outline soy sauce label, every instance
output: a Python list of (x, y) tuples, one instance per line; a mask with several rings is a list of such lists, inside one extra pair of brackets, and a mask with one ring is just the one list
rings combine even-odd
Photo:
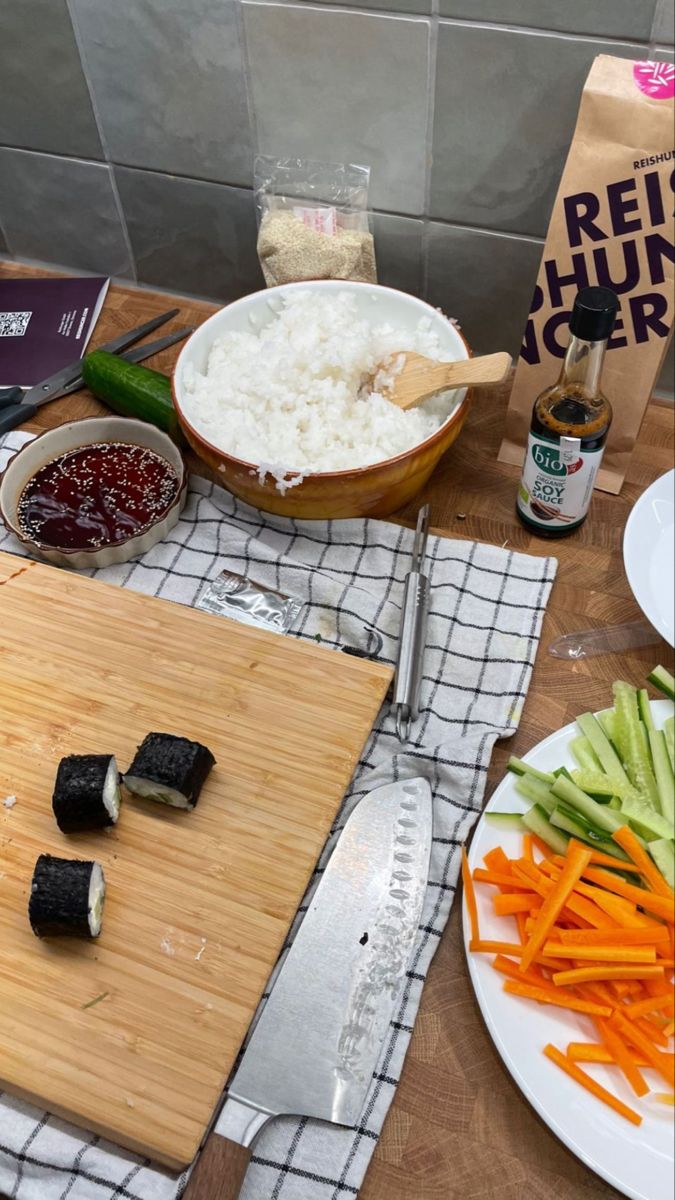
[(527, 451), (517, 498), (518, 509), (529, 521), (548, 529), (569, 527), (582, 521), (589, 508), (595, 480), (601, 461), (604, 447), (592, 450), (583, 449), (580, 440), (575, 438), (548, 439), (530, 432), (528, 438)]

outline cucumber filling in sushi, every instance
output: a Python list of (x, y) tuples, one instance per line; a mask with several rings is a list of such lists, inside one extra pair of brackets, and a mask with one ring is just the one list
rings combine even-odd
[(183, 737), (169, 734), (152, 732), (148, 734), (137, 750), (135, 757), (123, 779), (126, 788), (135, 795), (181, 809), (191, 810), (195, 807), (204, 782), (215, 762), (214, 756), (206, 746)]
[(70, 860), (44, 854), (38, 858), (34, 870), (29, 903), (29, 920), (34, 933), (39, 937), (62, 936), (97, 938), (101, 931), (105, 889), (105, 878), (100, 864), (94, 861)]
[(52, 800), (53, 811), (59, 828), (66, 834), (104, 828), (115, 824), (119, 816), (121, 798), (119, 773), (114, 755), (71, 755), (62, 759), (58, 767)]

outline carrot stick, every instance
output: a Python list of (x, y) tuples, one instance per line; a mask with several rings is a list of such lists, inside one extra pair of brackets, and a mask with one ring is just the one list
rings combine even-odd
[(660, 928), (640, 927), (624, 929), (567, 929), (557, 930), (557, 936), (560, 942), (591, 946), (608, 945), (633, 946), (667, 944), (669, 940), (666, 926)]
[(522, 893), (514, 893), (512, 894), (501, 894), (493, 896), (493, 903), (495, 914), (501, 916), (513, 915), (524, 912), (528, 913), (532, 904), (532, 897)]
[[(568, 899), (565, 907), (594, 927), (615, 928), (615, 922), (611, 917), (600, 911), (596, 904), (573, 892)], [(536, 893), (545, 898), (549, 895), (553, 888), (554, 884), (553, 880), (542, 874), (540, 870), (523, 860), (519, 863), (515, 863), (513, 869), (514, 876), (526, 887), (531, 887)], [(611, 900), (619, 900), (619, 897), (610, 897)], [(595, 892), (599, 889), (589, 889), (589, 891)], [(543, 863), (538, 867), (544, 867)]]
[[(568, 1044), (566, 1054), (571, 1061), (601, 1064), (614, 1065), (616, 1061), (606, 1046), (595, 1043), (572, 1042)], [(632, 1058), (636, 1066), (641, 1067), (650, 1066), (647, 1060), (635, 1054)]]
[(462, 846), (461, 871), (467, 909), (469, 916), (472, 940), (480, 938), (478, 913), (475, 893), (467, 856), (465, 848)]
[(672, 924), (675, 920), (675, 913), (671, 900), (662, 895), (647, 891), (631, 884), (603, 869), (586, 866), (582, 873), (585, 878), (653, 913)]
[(674, 1009), (674, 1001), (672, 996), (665, 995), (658, 997), (649, 997), (644, 1000), (627, 1004), (624, 1008), (624, 1014), (632, 1019), (646, 1015), (652, 1012), (663, 1012), (671, 1015)]
[(516, 995), (531, 999), (544, 1004), (552, 1004), (559, 1007), (593, 1015), (610, 1017), (612, 1011), (610, 1007), (598, 1004), (543, 985), (535, 986), (528, 983), (521, 983), (516, 980), (508, 980), (504, 985), (504, 991)]
[(544, 1049), (544, 1054), (573, 1079), (597, 1098), (602, 1101), (627, 1120), (638, 1126), (642, 1124), (642, 1117), (599, 1084), (556, 1048), (549, 1043)]
[(568, 850), (566, 865), (559, 879), (547, 897), (535, 922), (535, 926), (526, 947), (522, 960), (522, 968), (527, 968), (540, 950), (557, 918), (590, 861), (590, 852), (585, 846)]
[(628, 855), (645, 879), (650, 888), (656, 893), (665, 897), (669, 900), (672, 908), (675, 903), (675, 895), (629, 826), (625, 825), (613, 833), (612, 837)]
[(523, 857), (529, 861), (533, 861), (533, 850), (532, 835), (528, 834), (525, 834), (523, 840)]
[(575, 968), (554, 973), (553, 982), (558, 986), (573, 986), (579, 983), (602, 980), (652, 978), (662, 973), (662, 968), (658, 966), (646, 965), (639, 965), (615, 966), (599, 964), (589, 967)]
[[(640, 874), (640, 871), (636, 864), (620, 859), (614, 856), (598, 850), (591, 848), (591, 862), (593, 865), (604, 866), (611, 868)], [(583, 843), (579, 843), (577, 839), (572, 838), (569, 845), (583, 845)], [(556, 856), (553, 861), (558, 863), (560, 856)]]
[(497, 846), (486, 853), (483, 858), (483, 862), (488, 869), (508, 874), (510, 871), (510, 860), (501, 846)]
[(630, 1052), (617, 1032), (603, 1018), (596, 1018), (595, 1023), (606, 1047), (613, 1057), (615, 1062), (619, 1066), (636, 1096), (640, 1097), (645, 1095), (649, 1089), (640, 1071), (636, 1065)]
[(538, 987), (543, 986), (550, 986), (551, 993), (555, 990), (547, 983), (537, 965), (533, 965), (528, 972), (522, 973), (519, 968), (519, 965), (503, 955), (497, 955), (493, 961), (492, 966), (500, 973), (508, 977), (522, 982), (524, 980), (529, 982), (534, 986)]
[(673, 1057), (666, 1055), (659, 1051), (649, 1039), (616, 1009), (610, 1019), (610, 1023), (623, 1038), (641, 1052), (649, 1062), (662, 1076), (670, 1086), (675, 1086), (675, 1070), (673, 1066)]
[(653, 1042), (657, 1045), (667, 1049), (668, 1045), (668, 1040), (663, 1034), (662, 1030), (657, 1027), (648, 1017), (633, 1018), (634, 1027), (640, 1031)]
[(517, 913), (515, 917), (518, 929), (518, 934), (521, 945), (524, 945), (526, 940), (526, 930), (525, 932), (526, 919), (524, 913)]
[(671, 1020), (663, 1029), (664, 1036), (668, 1037), (668, 1038), (672, 1037), (675, 1032), (675, 1020)]
[(507, 887), (510, 892), (523, 888), (522, 884), (510, 874), (479, 868), (474, 868), (472, 877), (474, 882), (480, 882), (494, 885)]
[[(472, 939), (469, 944), (470, 951), (480, 953), (502, 954), (516, 958), (522, 957), (524, 950), (523, 944), (488, 940)], [(564, 961), (537, 955), (534, 961), (552, 968), (565, 969), (566, 965)]]
[(654, 1098), (661, 1103), (672, 1106), (675, 1105), (675, 1094), (671, 1093), (655, 1093)]
[(564, 958), (583, 959), (600, 962), (614, 962), (650, 964), (656, 964), (656, 952), (654, 946), (626, 946), (606, 944), (588, 945), (582, 942), (577, 943), (549, 941), (545, 943), (543, 950), (544, 954), (551, 957)]
[(535, 834), (531, 834), (533, 847), (537, 849), (542, 854), (545, 859), (548, 859), (553, 853), (552, 849)]

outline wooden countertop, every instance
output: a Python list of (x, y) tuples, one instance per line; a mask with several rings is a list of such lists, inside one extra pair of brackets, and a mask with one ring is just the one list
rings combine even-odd
[[(468, 978), (460, 933), (460, 902), (456, 903), (429, 974), (402, 1079), (361, 1192), (361, 1200), (521, 1200), (525, 1194), (538, 1200), (605, 1200), (620, 1195), (575, 1159), (538, 1119), (507, 1073), (482, 1023)], [(655, 633), (653, 646), (578, 662), (562, 662), (547, 655), (547, 646), (558, 635), (600, 624), (615, 624), (641, 618), (622, 567), (622, 536), (629, 511), (644, 488), (673, 465), (674, 423), (672, 407), (650, 404), (620, 497), (596, 492), (588, 522), (571, 538), (548, 542), (531, 536), (518, 522), (514, 508), (518, 469), (497, 462), (508, 388), (484, 393), (474, 404), (464, 431), (440, 464), (423, 494), (398, 516), (412, 525), (421, 499), (430, 502), (432, 529), (454, 537), (475, 539), (536, 554), (554, 554), (560, 567), (546, 616), (533, 678), (518, 733), (495, 747), (486, 795), (500, 782), (509, 754), (520, 754), (582, 711), (605, 706), (611, 681), (619, 676), (639, 685), (656, 661), (672, 667), (672, 651)], [(142, 290), (111, 286), (92, 343), (92, 347), (178, 303), (181, 311), (165, 330), (203, 321), (216, 306)], [(39, 431), (69, 420), (106, 411), (86, 390), (44, 407), (27, 428)], [(0, 262), (0, 276), (36, 275), (41, 272), (9, 262)], [(147, 364), (168, 372), (178, 352), (174, 347)], [(217, 1179), (203, 1187), (199, 1200), (218, 1200)]]

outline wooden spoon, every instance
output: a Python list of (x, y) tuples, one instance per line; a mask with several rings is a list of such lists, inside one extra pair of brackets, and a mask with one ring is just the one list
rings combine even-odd
[(446, 363), (433, 360), (414, 352), (406, 352), (403, 367), (395, 377), (393, 384), (386, 392), (386, 398), (404, 410), (417, 406), (439, 391), (465, 387), (482, 387), (501, 383), (507, 375), (512, 363), (511, 356), (504, 351), (469, 359)]

